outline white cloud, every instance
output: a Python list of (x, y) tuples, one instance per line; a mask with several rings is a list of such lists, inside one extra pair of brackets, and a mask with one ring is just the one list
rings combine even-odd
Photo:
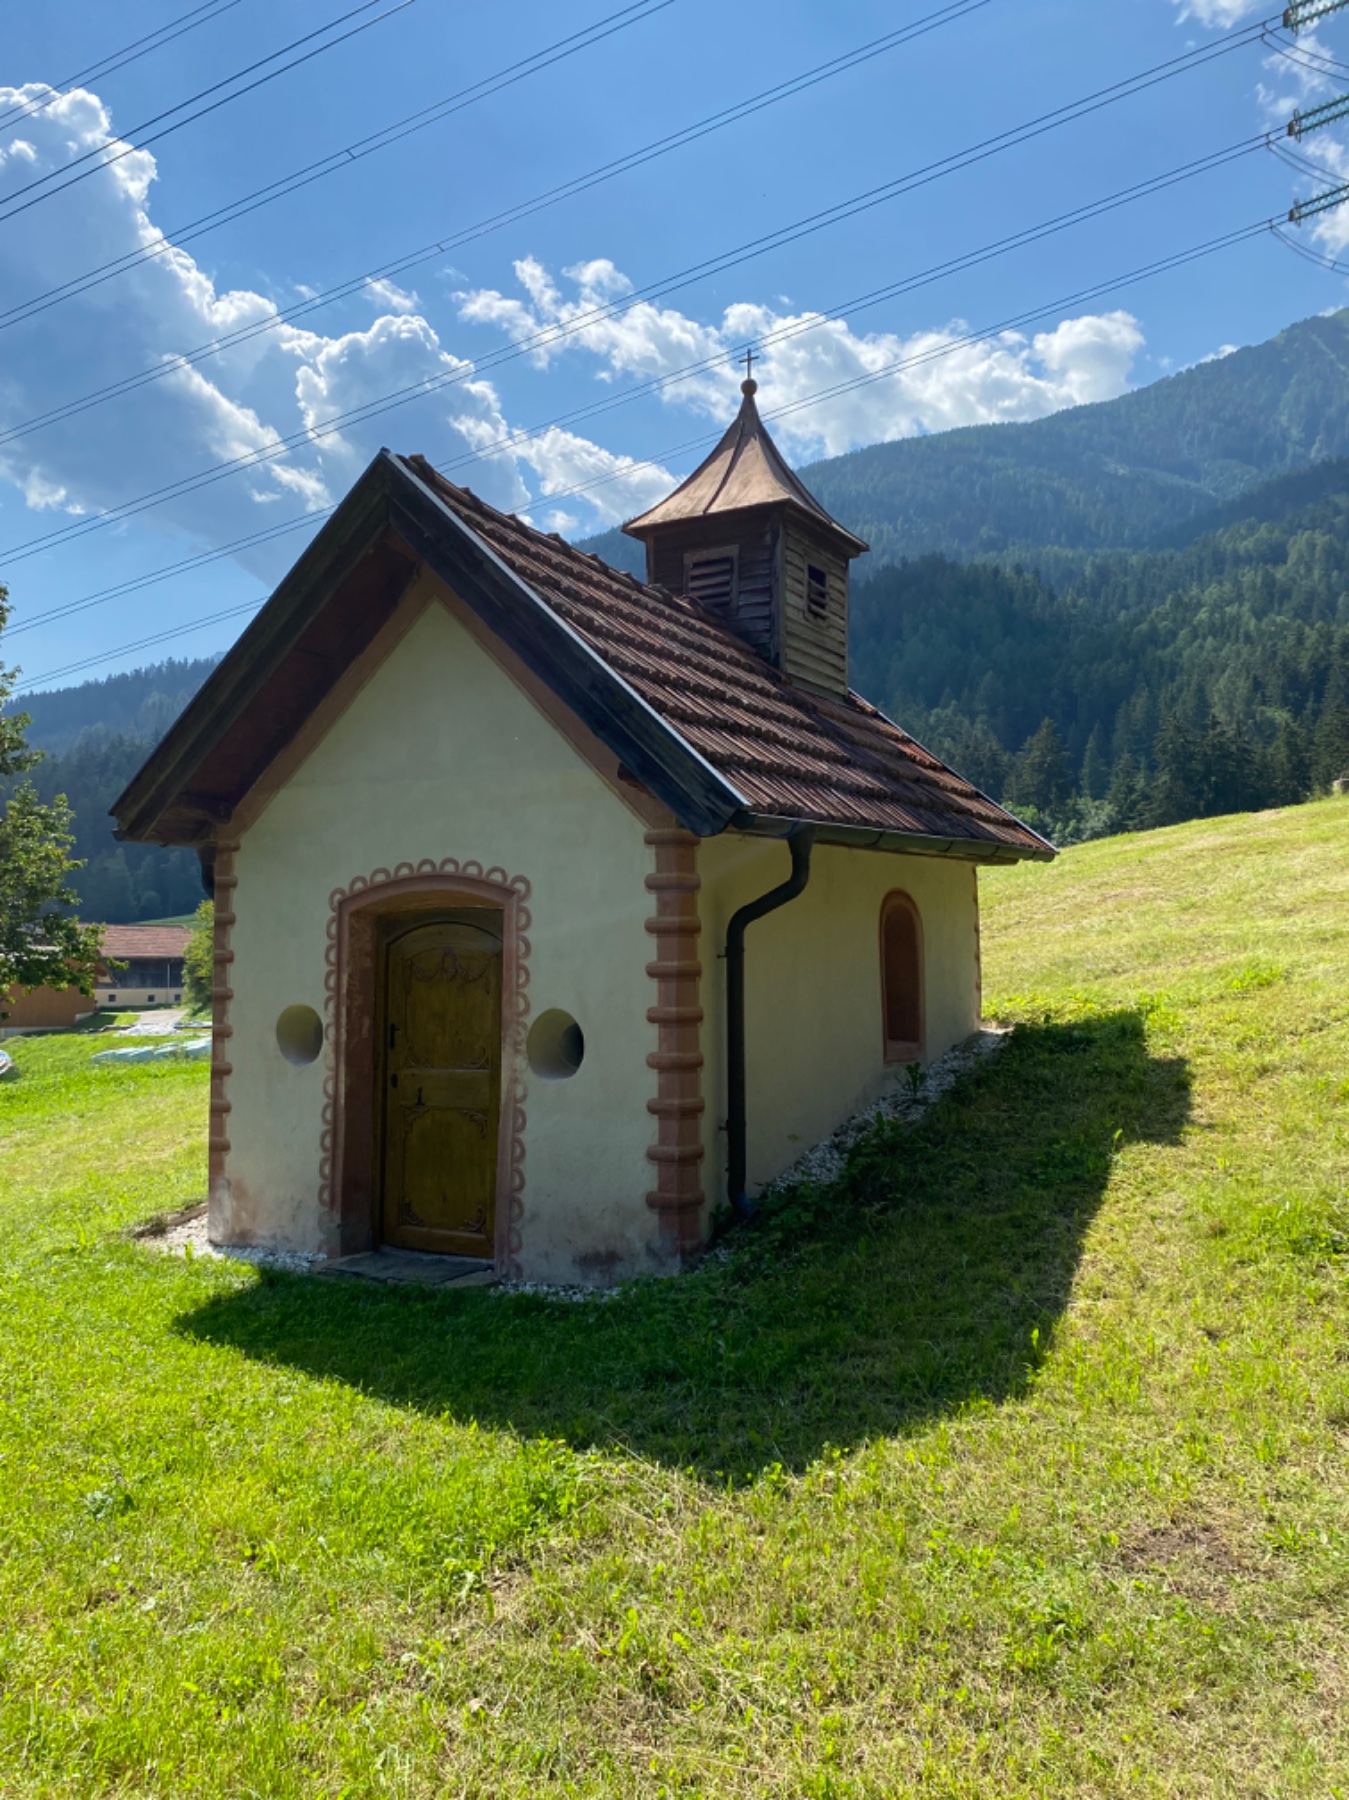
[[(166, 368), (165, 376), (108, 403), (0, 446), (0, 471), (31, 509), (56, 524), (61, 513), (97, 513), (232, 458), (264, 455), (298, 434), (297, 447), (234, 478), (213, 482), (142, 515), (144, 527), (211, 544), (245, 536), (276, 516), (277, 501), (315, 511), (341, 496), (366, 460), (390, 436), (443, 462), (511, 435), (494, 386), (443, 345), (415, 295), (383, 280), (367, 283), (362, 296), (383, 310), (367, 328), (325, 333), (282, 324), (195, 365), (181, 358), (217, 336), (276, 318), (274, 301), (248, 289), (221, 291), (190, 254), (176, 247), (0, 335), (0, 432), (143, 369)], [(0, 236), (0, 290), (11, 304), (59, 285), (83, 268), (112, 260), (158, 239), (150, 204), (156, 163), (138, 151), (14, 222)], [(662, 472), (627, 475), (625, 461), (571, 434), (553, 433), (453, 473), (497, 504), (516, 508), (601, 472), (620, 478), (576, 507), (585, 530), (609, 521), (632, 494), (643, 504), (672, 483)], [(116, 142), (107, 110), (97, 96), (77, 89), (25, 122), (22, 152), (13, 139), (0, 156), (0, 196), (92, 149)], [(411, 409), (325, 430), (330, 421), (393, 394), (435, 383), (442, 391)], [(294, 552), (294, 540), (241, 556), (250, 569), (274, 577)], [(50, 91), (0, 87), (0, 110)]]
[(415, 291), (404, 290), (387, 278), (371, 278), (366, 281), (363, 291), (366, 299), (376, 306), (382, 306), (397, 314), (412, 313), (422, 303)]
[[(35, 515), (33, 535), (66, 514), (97, 514), (235, 457), (264, 457), (236, 479), (216, 480), (141, 515), (141, 527), (215, 545), (336, 500), (382, 441), (417, 447), (497, 505), (539, 513), (553, 529), (584, 532), (632, 515), (670, 490), (674, 477), (559, 426), (531, 434), (511, 424), (496, 386), (444, 340), (412, 295), (391, 284), (369, 283), (362, 296), (385, 309), (358, 328), (279, 325), (196, 365), (182, 357), (220, 334), (277, 318), (273, 300), (249, 289), (222, 291), (188, 252), (176, 247), (0, 336), (0, 431), (142, 369), (166, 369), (162, 379), (0, 447), (0, 472)], [(985, 343), (960, 343), (960, 322), (906, 335), (870, 331), (776, 303), (739, 302), (711, 321), (646, 300), (615, 316), (610, 309), (633, 292), (629, 278), (607, 258), (587, 258), (556, 274), (535, 258), (523, 258), (510, 292), (486, 288), (456, 296), (460, 320), (509, 335), (540, 334), (532, 363), (544, 373), (569, 354), (602, 382), (634, 383), (701, 361), (707, 369), (664, 390), (665, 407), (719, 428), (739, 403), (735, 355), (748, 339), (771, 335), (760, 370), (764, 403), (787, 452), (798, 460), (882, 439), (988, 420), (1028, 418), (1123, 391), (1143, 340), (1137, 322), (1124, 311), (1064, 320), (1031, 337), (1007, 333)], [(16, 302), (67, 281), (81, 269), (153, 242), (154, 157), (139, 151), (18, 219), (0, 236), (0, 291)], [(0, 164), (0, 196), (114, 137), (98, 96), (75, 90), (23, 125), (33, 155)], [(293, 539), (240, 555), (256, 573), (274, 577), (295, 552)], [(351, 423), (345, 416), (400, 391), (428, 390), (415, 406)], [(0, 109), (37, 91), (0, 88)], [(791, 410), (827, 386), (848, 391)], [(278, 272), (278, 288), (295, 291), (289, 270)], [(541, 399), (535, 417), (558, 408)]]
[(1203, 26), (1214, 29), (1231, 27), (1260, 10), (1263, 0), (1174, 0), (1182, 20), (1194, 18)]
[(462, 318), (500, 327), (513, 338), (538, 337), (535, 361), (542, 367), (566, 353), (594, 358), (601, 379), (648, 380), (703, 361), (712, 365), (661, 390), (665, 402), (724, 422), (737, 403), (740, 372), (731, 359), (747, 341), (767, 339), (758, 373), (761, 404), (771, 414), (788, 408), (773, 426), (792, 455), (837, 454), (865, 443), (975, 423), (1038, 417), (1060, 408), (1113, 397), (1127, 387), (1131, 367), (1145, 340), (1135, 318), (1125, 312), (1081, 316), (1028, 339), (1014, 332), (976, 343), (961, 343), (969, 329), (960, 322), (904, 337), (888, 332), (858, 333), (845, 321), (810, 313), (783, 313), (761, 304), (737, 303), (711, 326), (643, 300), (620, 313), (583, 321), (632, 290), (627, 278), (606, 260), (579, 264), (562, 272), (571, 286), (566, 293), (541, 265), (529, 258), (515, 267), (525, 297), (484, 289), (460, 296)]

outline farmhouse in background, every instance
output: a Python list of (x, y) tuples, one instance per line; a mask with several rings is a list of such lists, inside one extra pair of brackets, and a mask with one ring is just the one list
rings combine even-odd
[(16, 987), (0, 995), (0, 1040), (30, 1032), (67, 1029), (91, 1016), (96, 1009), (95, 1001), (75, 987), (63, 989), (40, 987), (26, 992)]
[(184, 959), (191, 932), (189, 927), (154, 924), (112, 925), (105, 927), (95, 990), (98, 1005), (130, 1007), (182, 1003)]
[(94, 997), (84, 995), (75, 987), (60, 990), (44, 986), (25, 993), (15, 988), (0, 998), (0, 1038), (26, 1032), (67, 1029), (88, 1018), (100, 1007), (117, 1005), (128, 1007), (181, 1003), (183, 996), (183, 961), (191, 930), (185, 927), (146, 924), (103, 926), (102, 954), (96, 972)]
[(787, 467), (761, 424), (749, 380), (738, 417), (707, 461), (668, 499), (626, 528), (648, 547), (647, 585), (492, 508), (418, 458), (381, 452), (113, 808), (124, 838), (198, 847), (217, 905), (209, 1231), (217, 1241), (351, 1254), (378, 1245), (483, 1258), (515, 1278), (594, 1283), (679, 1268), (699, 1254), (714, 1206), (749, 1195), (894, 1082), (901, 1064), (932, 1059), (975, 1030), (981, 1017), (977, 866), (1054, 854), (1049, 845), (954, 774), (847, 687), (848, 568), (866, 546), (828, 516)]

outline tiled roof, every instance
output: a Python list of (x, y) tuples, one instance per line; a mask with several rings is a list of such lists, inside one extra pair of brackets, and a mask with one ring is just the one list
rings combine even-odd
[(408, 466), (541, 600), (582, 637), (629, 686), (730, 784), (754, 813), (944, 840), (964, 840), (1038, 857), (1048, 852), (1043, 840), (985, 797), (859, 696), (825, 697), (791, 683), (721, 623), (689, 600), (643, 584), (553, 536), (540, 533), (441, 478), (423, 458), (410, 457)]
[(766, 505), (789, 503), (853, 542), (853, 555), (868, 547), (836, 522), (786, 463), (763, 424), (754, 400), (757, 384), (751, 379), (742, 383), (743, 402), (736, 418), (706, 460), (668, 497), (622, 528), (632, 536), (641, 537), (654, 528), (675, 522)]
[(146, 925), (111, 925), (104, 927), (102, 955), (121, 961), (136, 958), (177, 958), (183, 955), (191, 935), (190, 927), (150, 924)]

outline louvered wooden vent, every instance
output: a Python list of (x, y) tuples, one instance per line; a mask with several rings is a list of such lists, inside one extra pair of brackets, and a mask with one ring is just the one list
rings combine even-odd
[(814, 565), (807, 565), (806, 603), (807, 611), (813, 617), (822, 618), (828, 613), (828, 579), (826, 571)]
[(685, 563), (685, 591), (688, 597), (711, 610), (729, 615), (736, 600), (737, 553), (734, 547), (687, 557)]

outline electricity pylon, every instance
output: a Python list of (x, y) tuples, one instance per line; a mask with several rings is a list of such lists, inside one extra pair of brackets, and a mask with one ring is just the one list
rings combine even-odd
[(1301, 30), (1342, 9), (1349, 4), (1349, 0), (1292, 0), (1283, 13), (1282, 22), (1284, 28), (1296, 34)]

